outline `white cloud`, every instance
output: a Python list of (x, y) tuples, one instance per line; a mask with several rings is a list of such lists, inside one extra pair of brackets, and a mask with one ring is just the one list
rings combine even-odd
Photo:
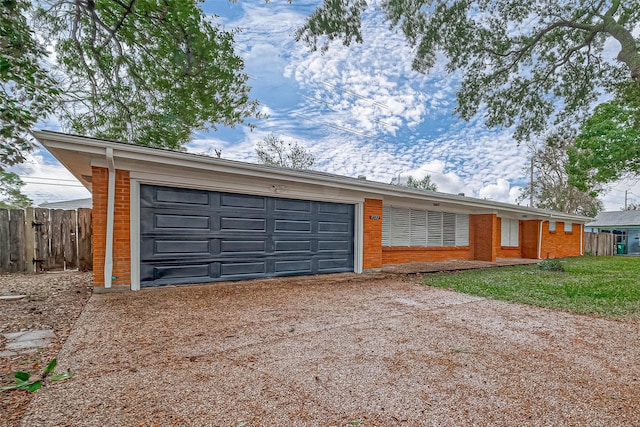
[(22, 188), (22, 192), (30, 198), (31, 198), (35, 205), (46, 202), (69, 200), (92, 197), (89, 191), (76, 180), (67, 169), (56, 161), (51, 161), (50, 157), (42, 147), (32, 154), (27, 155), (27, 162), (8, 170), (18, 173), (26, 185)]

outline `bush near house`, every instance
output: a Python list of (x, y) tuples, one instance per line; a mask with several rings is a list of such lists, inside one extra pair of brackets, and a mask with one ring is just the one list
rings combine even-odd
[(605, 317), (640, 320), (640, 258), (632, 257), (574, 257), (558, 260), (565, 271), (542, 270), (538, 265), (521, 266), (436, 274), (425, 276), (424, 281), (426, 285), (451, 289), (460, 292), (496, 299), (582, 314), (593, 314)]

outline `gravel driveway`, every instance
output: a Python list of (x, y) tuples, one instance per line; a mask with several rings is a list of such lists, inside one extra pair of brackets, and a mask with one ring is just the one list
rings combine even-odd
[(640, 426), (640, 326), (636, 323), (604, 320), (472, 297), (401, 280), (397, 276), (344, 274), (306, 278), (294, 278), (155, 289), (116, 294), (93, 294), (59, 356), (59, 369), (70, 369), (77, 374), (71, 380), (54, 383), (36, 393), (23, 420), (22, 426), (350, 426), (474, 426)]

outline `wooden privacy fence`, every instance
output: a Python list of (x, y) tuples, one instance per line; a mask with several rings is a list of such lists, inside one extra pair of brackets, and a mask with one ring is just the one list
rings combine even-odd
[(77, 210), (71, 210), (36, 208), (24, 209), (0, 209), (0, 272), (33, 272), (54, 270), (77, 269), (84, 271), (92, 270), (91, 217), (91, 208), (81, 208)]
[(615, 235), (611, 233), (602, 233), (584, 232), (585, 240), (585, 254), (589, 254), (597, 256), (610, 256), (614, 255), (615, 245)]

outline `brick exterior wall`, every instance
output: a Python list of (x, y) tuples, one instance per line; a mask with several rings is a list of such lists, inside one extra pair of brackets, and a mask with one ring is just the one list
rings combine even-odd
[[(131, 285), (130, 232), (130, 182), (129, 171), (121, 170), (116, 170), (116, 177), (114, 213), (113, 269), (112, 275), (116, 278), (111, 280), (113, 285)], [(101, 287), (105, 284), (104, 270), (106, 247), (108, 185), (108, 169), (93, 166), (92, 170), (93, 222), (93, 258), (94, 286)]]
[[(377, 269), (381, 268), (383, 264), (382, 253), (382, 226), (383, 204), (382, 200), (374, 199), (365, 199), (363, 211), (364, 220), (363, 241), (363, 269)], [(371, 219), (371, 216), (378, 217), (379, 220)]]
[(542, 228), (542, 246), (540, 254), (541, 258), (558, 258), (570, 256), (579, 256), (581, 252), (580, 244), (581, 230), (580, 224), (573, 224), (573, 232), (564, 232), (564, 222), (556, 222), (556, 232), (549, 232), (549, 221), (544, 221)]
[(473, 260), (495, 262), (497, 256), (497, 252), (495, 243), (496, 237), (499, 233), (497, 227), (497, 216), (494, 214), (479, 214), (475, 215), (469, 215), (470, 234), (471, 256)]
[[(469, 247), (382, 247), (382, 227), (383, 201), (378, 199), (365, 199), (363, 213), (363, 269), (379, 269), (385, 264), (399, 264), (411, 262), (433, 262), (447, 260), (478, 260), (495, 262), (497, 257), (510, 258), (537, 258), (538, 250), (539, 220), (520, 221), (518, 247), (501, 247), (500, 230), (500, 219), (494, 214), (469, 215)], [(130, 214), (130, 183), (129, 172), (124, 170), (116, 170), (115, 207), (114, 216), (113, 285), (131, 285)], [(108, 169), (92, 166), (94, 275), (94, 286), (99, 287), (104, 286), (104, 268), (106, 241), (106, 229), (108, 186)], [(543, 226), (543, 241), (541, 253), (542, 258), (548, 257), (580, 256), (580, 224), (574, 224), (572, 233), (564, 232), (564, 223), (557, 222), (557, 231), (549, 233), (549, 221), (544, 221)]]
[(470, 247), (382, 247), (382, 258), (383, 264), (398, 264), (414, 262), (433, 262), (449, 260), (471, 260), (471, 252)]

